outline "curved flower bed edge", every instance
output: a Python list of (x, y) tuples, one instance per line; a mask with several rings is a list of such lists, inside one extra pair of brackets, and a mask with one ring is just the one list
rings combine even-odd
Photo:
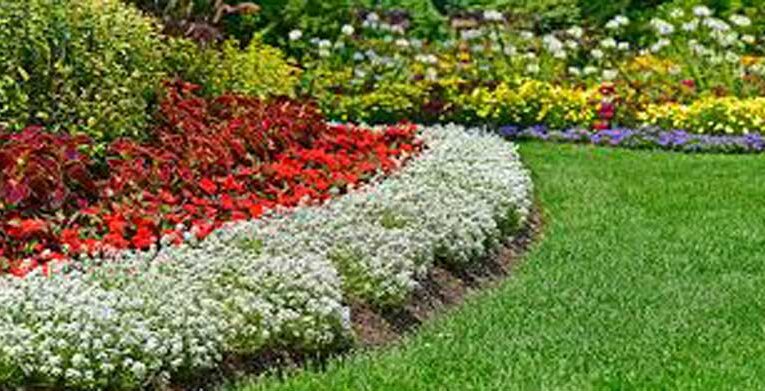
[(347, 339), (350, 333), (350, 317), (347, 302), (360, 301), (383, 307), (399, 307), (417, 286), (417, 279), (438, 263), (462, 268), (496, 249), (505, 237), (514, 233), (530, 214), (532, 185), (528, 173), (520, 162), (516, 148), (487, 132), (448, 125), (423, 129), (422, 134), (428, 148), (400, 170), (385, 179), (319, 206), (300, 206), (283, 213), (272, 213), (260, 219), (228, 224), (201, 241), (162, 248), (157, 253), (125, 252), (118, 259), (92, 260), (96, 267), (48, 276), (38, 270), (23, 278), (0, 277), (0, 382), (11, 385), (39, 384), (75, 388), (135, 388), (187, 378), (198, 370), (217, 366), (226, 355), (260, 351), (272, 347), (285, 347), (306, 352), (327, 350)]

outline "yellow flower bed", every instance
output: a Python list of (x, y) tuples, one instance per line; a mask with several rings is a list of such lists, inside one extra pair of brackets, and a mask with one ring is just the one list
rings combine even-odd
[(564, 88), (540, 81), (530, 80), (523, 82), (516, 87), (503, 82), (493, 89), (483, 87), (474, 89), (472, 93), (460, 95), (453, 97), (456, 107), (461, 107), (466, 116), (477, 122), (488, 122), (502, 124), (546, 124), (552, 127), (589, 126), (596, 117), (596, 105), (591, 102), (599, 99), (597, 89), (588, 90)]
[(746, 99), (741, 99), (733, 97), (707, 97), (696, 101), (689, 105), (673, 104), (666, 104), (660, 105), (654, 104), (648, 105), (643, 112), (638, 113), (638, 119), (644, 123), (668, 129), (681, 129), (700, 134), (746, 134), (754, 132), (762, 132), (765, 124), (765, 98), (761, 97)]

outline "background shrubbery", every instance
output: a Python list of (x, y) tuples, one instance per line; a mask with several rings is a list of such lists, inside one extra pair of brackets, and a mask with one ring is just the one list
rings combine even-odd
[(96, 152), (102, 153), (106, 143), (120, 137), (145, 138), (155, 108), (162, 81), (177, 77), (202, 85), (206, 95), (236, 92), (263, 98), (282, 95), (293, 95), (298, 79), (297, 69), (289, 64), (280, 50), (264, 44), (257, 36), (242, 50), (236, 42), (226, 41), (219, 45), (201, 46), (191, 40), (161, 36), (159, 24), (136, 9), (117, 0), (33, 0), (29, 1), (10, 0), (0, 8), (0, 125), (15, 131), (32, 124), (42, 125), (51, 130), (85, 134), (94, 139)]
[(111, 139), (122, 135), (138, 136), (147, 124), (149, 107), (154, 98), (155, 89), (164, 77), (162, 66), (162, 42), (154, 22), (116, 0), (7, 0), (0, 9), (0, 124), (13, 128), (20, 128), (30, 124), (41, 124), (84, 132), (98, 139)]
[(165, 62), (168, 74), (202, 86), (205, 95), (212, 96), (227, 92), (234, 92), (258, 97), (263, 99), (276, 96), (293, 96), (299, 81), (300, 70), (288, 62), (281, 50), (263, 43), (257, 36), (244, 49), (240, 49), (236, 41), (229, 40), (224, 42), (218, 47), (201, 47), (189, 40), (178, 38), (171, 39)]

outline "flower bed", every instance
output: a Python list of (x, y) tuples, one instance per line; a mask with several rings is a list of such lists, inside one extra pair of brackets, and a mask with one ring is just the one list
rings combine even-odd
[(417, 157), (385, 179), (321, 205), (307, 205), (269, 211), (262, 219), (227, 223), (199, 242), (195, 240), (146, 252), (121, 251), (117, 259), (85, 257), (62, 272), (46, 275), (39, 267), (22, 278), (0, 275), (0, 383), (8, 385), (36, 384), (69, 387), (107, 387), (128, 388), (182, 378), (198, 370), (215, 366), (226, 354), (255, 352), (267, 347), (300, 349), (306, 351), (330, 348), (349, 334), (347, 299), (358, 298), (381, 305), (396, 305), (414, 288), (417, 276), (438, 261), (460, 266), (488, 253), (502, 238), (513, 233), (525, 219), (530, 208), (531, 184), (514, 148), (496, 136), (455, 126), (427, 128), (421, 134), (427, 148)]
[(759, 134), (719, 136), (692, 134), (681, 130), (667, 131), (649, 127), (637, 129), (612, 129), (595, 132), (580, 128), (573, 128), (565, 130), (551, 130), (543, 125), (525, 128), (510, 126), (499, 127), (499, 133), (511, 139), (524, 140), (538, 140), (560, 142), (583, 143), (631, 148), (654, 148), (687, 152), (748, 153), (760, 153), (765, 151), (765, 138)]
[[(539, 123), (558, 128), (581, 126), (597, 130), (654, 125), (700, 134), (721, 135), (765, 132), (765, 106), (761, 97), (765, 92), (765, 70), (761, 37), (755, 32), (748, 16), (733, 13), (725, 20), (708, 8), (702, 6), (691, 9), (674, 8), (672, 12), (656, 11), (651, 19), (633, 21), (620, 14), (602, 26), (565, 26), (536, 35), (540, 26), (509, 18), (503, 13), (488, 9), (454, 17), (451, 25), (442, 26), (446, 37), (434, 40), (418, 37), (405, 13), (362, 13), (334, 37), (311, 37), (296, 30), (287, 44), (287, 51), (300, 55), (307, 94), (314, 96), (328, 117), (339, 120), (385, 123), (404, 118), (420, 123), (445, 122), (533, 125)], [(607, 86), (608, 94), (599, 93)]]
[(21, 276), (39, 265), (46, 267), (49, 261), (126, 249), (148, 249), (164, 242), (179, 242), (192, 236), (200, 239), (225, 222), (258, 217), (264, 210), (278, 206), (292, 206), (307, 200), (323, 200), (381, 172), (388, 172), (419, 148), (413, 126), (403, 125), (376, 132), (363, 131), (350, 127), (325, 125), (321, 116), (312, 106), (282, 100), (267, 105), (256, 99), (230, 95), (208, 100), (193, 95), (194, 86), (181, 83), (170, 88), (162, 105), (163, 123), (155, 129), (153, 141), (144, 143), (122, 138), (111, 144), (107, 152), (106, 171), (83, 151), (92, 146), (87, 138), (51, 134), (37, 128), (30, 128), (19, 134), (0, 134), (0, 180), (9, 185), (0, 190), (0, 270)]

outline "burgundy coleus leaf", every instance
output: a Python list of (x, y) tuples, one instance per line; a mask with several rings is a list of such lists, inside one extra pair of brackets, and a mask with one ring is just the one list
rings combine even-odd
[(9, 180), (6, 185), (4, 191), (4, 198), (6, 203), (13, 206), (17, 206), (27, 199), (30, 195), (31, 190), (25, 183), (14, 180)]

